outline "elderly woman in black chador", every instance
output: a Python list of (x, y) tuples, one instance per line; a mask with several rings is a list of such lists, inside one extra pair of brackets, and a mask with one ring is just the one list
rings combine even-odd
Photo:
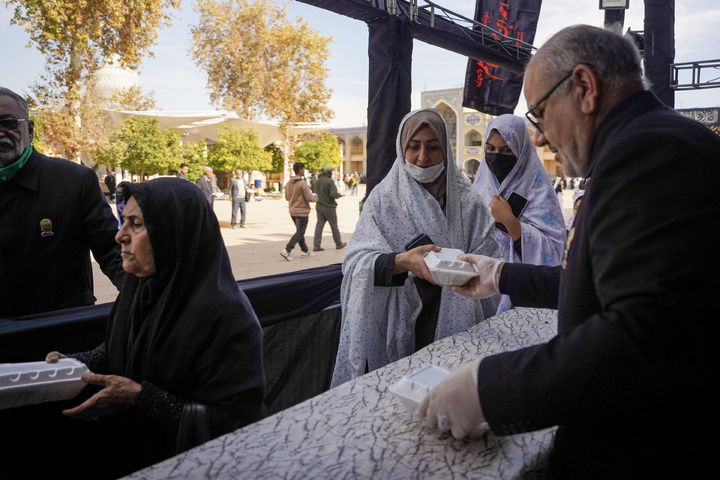
[[(197, 187), (181, 180), (163, 178), (140, 184), (122, 183), (117, 187), (123, 225), (115, 238), (122, 246), (123, 269), (128, 273), (108, 319), (105, 342), (93, 351), (70, 355), (87, 364), (93, 373), (82, 377), (88, 384), (100, 386), (99, 390), (81, 405), (64, 411), (64, 415), (90, 420), (103, 434), (99, 442), (108, 442), (106, 471), (97, 473), (112, 475), (128, 473), (257, 420), (263, 407), (264, 381), (261, 328), (248, 300), (236, 284), (215, 215)], [(54, 363), (62, 354), (52, 351), (45, 360)]]

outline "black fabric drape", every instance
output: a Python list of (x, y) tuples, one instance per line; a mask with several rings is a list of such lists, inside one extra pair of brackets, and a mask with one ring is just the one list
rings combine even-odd
[(276, 413), (322, 393), (329, 389), (335, 361), (340, 332), (341, 318), (340, 306), (336, 305), (321, 312), (263, 327), (264, 343), (264, 363), (267, 381), (265, 404), (272, 414)]
[(386, 176), (396, 157), (395, 149), (397, 132), (401, 121), (411, 108), (411, 72), (413, 41), (412, 24), (409, 20), (393, 16), (387, 16), (368, 22), (369, 30), (368, 52), (370, 65), (369, 70), (367, 148), (367, 169), (368, 173), (367, 194)]
[(669, 65), (674, 64), (675, 50), (674, 32), (675, 12), (675, 0), (645, 0), (644, 41), (644, 72), (651, 85), (651, 89), (662, 103), (670, 107), (674, 107), (674, 90), (670, 87), (671, 79), (671, 71)]
[[(523, 82), (523, 74), (515, 74), (499, 67), (483, 59), (469, 58), (467, 67), (464, 93), (463, 106), (477, 110), (491, 115), (512, 114), (518, 102)], [(487, 0), (476, 0), (475, 21), (482, 23), (505, 36), (531, 44), (534, 40), (536, 28), (541, 6), (541, 0), (506, 0), (502, 2)], [(497, 40), (508, 41), (497, 35)]]

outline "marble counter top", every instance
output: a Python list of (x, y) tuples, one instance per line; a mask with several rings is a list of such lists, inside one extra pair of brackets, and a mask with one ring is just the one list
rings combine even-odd
[(557, 316), (554, 310), (517, 308), (487, 320), (466, 331), (436, 342), (415, 354), (331, 390), (277, 414), (126, 477), (134, 479), (338, 479), (404, 479), (423, 478), (454, 479), (543, 478), (554, 434), (554, 429), (497, 438), (490, 433), (480, 439), (457, 441), (449, 434), (440, 434), (415, 421), (398, 399), (388, 392), (388, 387), (407, 374), (429, 363), (452, 369), (470, 360), (547, 341), (556, 334)]

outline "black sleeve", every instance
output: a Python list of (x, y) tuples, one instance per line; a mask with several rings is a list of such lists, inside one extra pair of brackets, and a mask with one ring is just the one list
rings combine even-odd
[(141, 385), (141, 391), (135, 396), (135, 405), (138, 410), (148, 417), (156, 419), (166, 423), (172, 430), (176, 430), (183, 412), (185, 401), (173, 394), (145, 380)]
[(72, 358), (85, 364), (92, 373), (105, 374), (108, 372), (108, 364), (105, 344), (104, 341), (101, 345), (90, 351), (71, 354), (67, 355), (68, 358)]
[(84, 236), (92, 252), (95, 259), (103, 272), (119, 290), (125, 275), (122, 265), (122, 259), (120, 253), (120, 245), (114, 240), (118, 230), (118, 221), (101, 191), (94, 172), (88, 169), (84, 179), (82, 212), (84, 229)]
[(502, 294), (509, 295), (513, 305), (523, 307), (546, 308), (558, 309), (558, 303), (561, 266), (552, 267), (512, 263), (505, 263), (502, 268), (499, 283), (499, 289)]
[(522, 237), (519, 238), (513, 242), (513, 248), (516, 253), (522, 258)]
[(382, 254), (376, 259), (375, 266), (374, 286), (380, 287), (389, 286), (403, 286), (408, 277), (408, 272), (406, 272), (394, 275), (393, 273), (395, 258), (398, 253), (391, 253), (389, 254)]

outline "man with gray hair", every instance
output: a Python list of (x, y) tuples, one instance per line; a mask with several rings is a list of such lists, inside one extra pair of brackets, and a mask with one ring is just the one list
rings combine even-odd
[(213, 168), (209, 166), (205, 166), (203, 175), (196, 182), (196, 184), (200, 189), (211, 206), (215, 205), (214, 204), (213, 188), (211, 180), (213, 173)]
[[(717, 376), (717, 318), (713, 315), (720, 286), (720, 206), (715, 191), (720, 172), (720, 138), (705, 127), (674, 112), (644, 88), (639, 54), (630, 40), (600, 28), (580, 25), (563, 29), (540, 48), (525, 70), (525, 92), (536, 145), (550, 145), (568, 175), (592, 178), (569, 235), (563, 265), (554, 268), (508, 263), (471, 254), (463, 258), (476, 264), (481, 275), (464, 287), (452, 287), (455, 292), (480, 299), (500, 292), (509, 295), (516, 306), (558, 308), (558, 335), (548, 343), (472, 361), (458, 368), (426, 396), (416, 413), (430, 424), (461, 438), (479, 426), (501, 436), (558, 426), (550, 465), (553, 478), (712, 478), (716, 473), (715, 457), (717, 442), (707, 435), (719, 425), (713, 384)], [(686, 188), (679, 170), (696, 173), (693, 188)]]
[(67, 160), (48, 157), (33, 149), (34, 125), (29, 117), (27, 103), (21, 96), (6, 88), (0, 86), (0, 318), (10, 318), (93, 304), (96, 300), (93, 294), (92, 268), (89, 254), (91, 250), (102, 270), (117, 287), (122, 276), (122, 262), (119, 245), (114, 239), (118, 229), (118, 222), (103, 195), (97, 175), (90, 169)]

